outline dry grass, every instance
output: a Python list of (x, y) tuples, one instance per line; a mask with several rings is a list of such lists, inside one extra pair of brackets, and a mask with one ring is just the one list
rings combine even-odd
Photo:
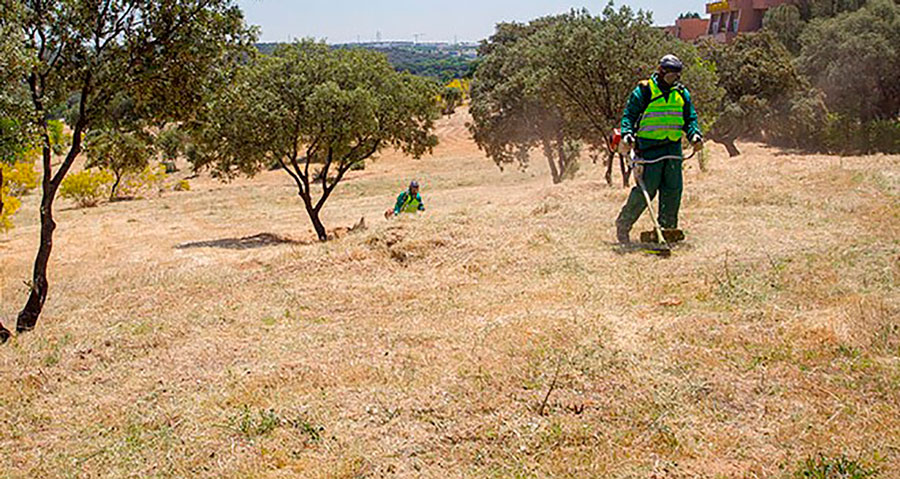
[[(626, 191), (605, 187), (599, 167), (585, 165), (577, 180), (554, 188), (540, 160), (527, 172), (500, 172), (466, 139), (463, 113), (441, 126), (445, 142), (433, 156), (417, 162), (389, 153), (340, 187), (326, 209), (326, 225), (349, 226), (365, 215), (371, 229), (327, 244), (265, 243), (253, 248), (177, 247), (181, 245), (270, 234), (276, 238), (307, 239), (313, 235), (288, 178), (278, 171), (226, 185), (203, 178), (193, 181), (192, 191), (84, 210), (62, 209), (51, 271), (51, 296), (38, 330), (0, 348), (0, 477), (345, 477), (504, 477), (721, 478), (790, 477), (808, 457), (844, 455), (881, 471), (881, 478), (900, 477), (900, 156), (848, 158), (785, 155), (756, 145), (742, 145), (746, 155), (732, 161), (715, 148), (708, 174), (690, 168), (682, 218), (690, 239), (669, 261), (614, 250), (612, 222)], [(2, 277), (0, 316), (8, 326), (22, 302), (37, 233), (35, 197), (29, 197), (16, 229), (0, 242)], [(428, 214), (386, 223), (380, 216), (410, 177), (422, 180)], [(544, 416), (537, 413), (555, 376)]]

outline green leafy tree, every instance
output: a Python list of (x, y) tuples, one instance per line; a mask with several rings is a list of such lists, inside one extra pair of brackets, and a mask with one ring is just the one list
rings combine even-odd
[(763, 20), (763, 29), (769, 32), (773, 35), (794, 55), (798, 54), (801, 47), (799, 38), (807, 23), (801, 18), (801, 12), (797, 5), (787, 3), (766, 10)]
[(71, 137), (65, 133), (64, 124), (61, 120), (47, 120), (48, 132), (52, 152), (56, 155), (61, 155), (66, 151), (66, 147), (71, 140)]
[(804, 20), (810, 20), (818, 18), (832, 18), (842, 13), (856, 11), (868, 2), (865, 0), (798, 0), (797, 5)]
[(324, 44), (307, 40), (278, 47), (270, 57), (264, 57), (246, 67), (234, 80), (231, 87), (221, 91), (209, 100), (209, 109), (197, 121), (186, 126), (192, 131), (198, 151), (188, 157), (196, 169), (210, 168), (214, 175), (228, 179), (240, 174), (253, 175), (276, 161), (293, 180), (319, 240), (327, 241), (327, 232), (320, 218), (323, 206), (348, 171), (390, 145), (418, 158), (438, 143), (432, 132), (434, 120), (439, 116), (438, 88), (431, 80), (395, 72), (382, 54), (362, 49), (333, 49)]
[(585, 11), (573, 11), (568, 14), (540, 19), (526, 25), (500, 24), (496, 33), (482, 48), (482, 61), (474, 79), (471, 109), (474, 121), (471, 127), (476, 141), (499, 166), (515, 162), (527, 166), (529, 149), (542, 147), (548, 160), (554, 182), (560, 182), (576, 164), (579, 144), (587, 144), (596, 150), (606, 150), (610, 131), (619, 124), (625, 103), (638, 82), (649, 77), (664, 54), (676, 53), (688, 64), (685, 78), (701, 116), (716, 105), (724, 92), (717, 85), (716, 69), (712, 62), (703, 60), (693, 46), (668, 37), (653, 26), (650, 15), (627, 7), (616, 9), (610, 5), (597, 17)]
[(114, 180), (110, 187), (109, 198), (113, 202), (117, 197), (118, 189), (123, 177), (129, 174), (136, 174), (141, 172), (149, 166), (149, 161), (154, 154), (151, 136), (141, 131), (99, 130), (88, 134), (85, 139), (85, 148), (88, 159), (87, 168), (97, 167), (112, 173)]
[(155, 139), (155, 144), (164, 161), (174, 161), (185, 150), (188, 139), (185, 133), (178, 126), (170, 126), (159, 132)]
[(823, 90), (830, 110), (846, 117), (863, 122), (878, 120), (895, 120), (900, 112), (900, 83), (897, 76), (900, 71), (900, 5), (890, 0), (870, 0), (864, 7), (853, 12), (839, 15), (831, 19), (813, 21), (801, 36), (802, 50), (798, 61), (801, 70), (817, 86)]
[[(26, 118), (26, 91), (22, 79), (28, 67), (28, 57), (21, 42), (17, 41), (23, 11), (20, 4), (13, 0), (0, 0), (0, 17), (6, 20), (0, 20), (0, 219), (7, 229), (11, 226), (9, 219), (12, 215), (13, 198), (4, 176), (4, 165), (11, 165), (20, 159), (27, 148), (29, 141), (28, 124)], [(0, 341), (4, 333), (0, 329)], [(18, 207), (17, 199), (14, 206)]]
[(715, 122), (706, 136), (724, 145), (731, 156), (740, 154), (734, 142), (739, 137), (762, 138), (765, 133), (772, 140), (792, 143), (796, 146), (824, 126), (825, 109), (820, 96), (808, 84), (795, 68), (790, 53), (769, 31), (753, 34), (741, 35), (728, 45), (719, 45), (709, 41), (701, 46), (704, 58), (716, 64), (719, 78), (719, 85), (726, 91), (720, 103), (714, 110), (718, 113)]
[(463, 101), (464, 95), (463, 91), (459, 88), (455, 87), (445, 87), (441, 95), (442, 105), (442, 113), (445, 115), (452, 115), (457, 107), (461, 105)]
[[(38, 134), (43, 175), (40, 214), (40, 238), (28, 300), (16, 319), (19, 332), (34, 329), (48, 294), (47, 267), (52, 249), (54, 229), (53, 207), (57, 191), (82, 149), (83, 135), (103, 118), (109, 104), (120, 94), (132, 98), (142, 116), (160, 121), (181, 119), (195, 109), (204, 91), (215, 77), (214, 72), (224, 63), (225, 51), (236, 45), (249, 45), (253, 35), (245, 27), (240, 10), (229, 0), (103, 0), (92, 2), (69, 0), (3, 0), (0, 28), (27, 51), (26, 70), (20, 80), (26, 85), (30, 102), (28, 116)], [(77, 107), (69, 124), (72, 128), (72, 141), (56, 169), (51, 163), (52, 146), (47, 118), (48, 110), (65, 101), (73, 91), (77, 94)], [(3, 328), (0, 340), (8, 339), (9, 333)]]
[(469, 127), (477, 144), (502, 170), (506, 165), (515, 164), (524, 169), (528, 166), (530, 151), (535, 148), (542, 148), (549, 165), (553, 182), (558, 184), (569, 174), (576, 159), (578, 146), (574, 134), (565, 130), (565, 121), (561, 109), (541, 96), (539, 90), (532, 87), (534, 69), (525, 54), (526, 41), (542, 29), (561, 20), (562, 16), (540, 18), (527, 24), (505, 23), (498, 24), (494, 35), (480, 46), (479, 52), (481, 58), (472, 83), (470, 111), (474, 119)]

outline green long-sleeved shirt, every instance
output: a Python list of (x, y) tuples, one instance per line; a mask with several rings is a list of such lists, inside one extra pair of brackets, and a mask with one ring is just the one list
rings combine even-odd
[[(649, 85), (640, 85), (633, 90), (628, 100), (621, 123), (621, 132), (623, 136), (629, 134), (636, 135), (641, 117), (652, 99)], [(681, 141), (655, 140), (637, 138), (637, 150), (644, 159), (651, 160), (664, 156), (675, 155), (679, 156), (683, 155)], [(686, 133), (688, 140), (696, 135), (702, 135), (698, 120), (698, 116), (692, 102), (690, 94), (685, 86), (678, 84), (685, 99), (684, 112), (685, 124), (683, 128)], [(665, 86), (659, 77), (657, 72), (653, 76), (663, 93), (667, 95), (671, 93), (672, 87)]]

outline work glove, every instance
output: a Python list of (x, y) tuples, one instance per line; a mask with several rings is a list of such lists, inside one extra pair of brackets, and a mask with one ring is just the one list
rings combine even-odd
[(702, 135), (696, 134), (691, 138), (691, 141), (692, 147), (695, 151), (699, 151), (704, 148)]
[(624, 155), (630, 152), (633, 148), (635, 141), (635, 137), (631, 134), (625, 134), (622, 139), (619, 146), (620, 153)]

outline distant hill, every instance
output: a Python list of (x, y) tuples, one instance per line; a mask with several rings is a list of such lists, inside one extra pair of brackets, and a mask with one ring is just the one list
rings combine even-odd
[[(342, 44), (334, 45), (335, 48), (365, 48), (386, 54), (390, 63), (396, 70), (409, 72), (413, 74), (437, 79), (446, 82), (455, 78), (464, 78), (470, 76), (473, 69), (477, 54), (477, 44), (422, 43), (416, 44), (409, 42), (381, 42), (379, 43), (366, 43)], [(256, 45), (259, 51), (265, 54), (271, 54), (279, 43), (261, 43)]]

